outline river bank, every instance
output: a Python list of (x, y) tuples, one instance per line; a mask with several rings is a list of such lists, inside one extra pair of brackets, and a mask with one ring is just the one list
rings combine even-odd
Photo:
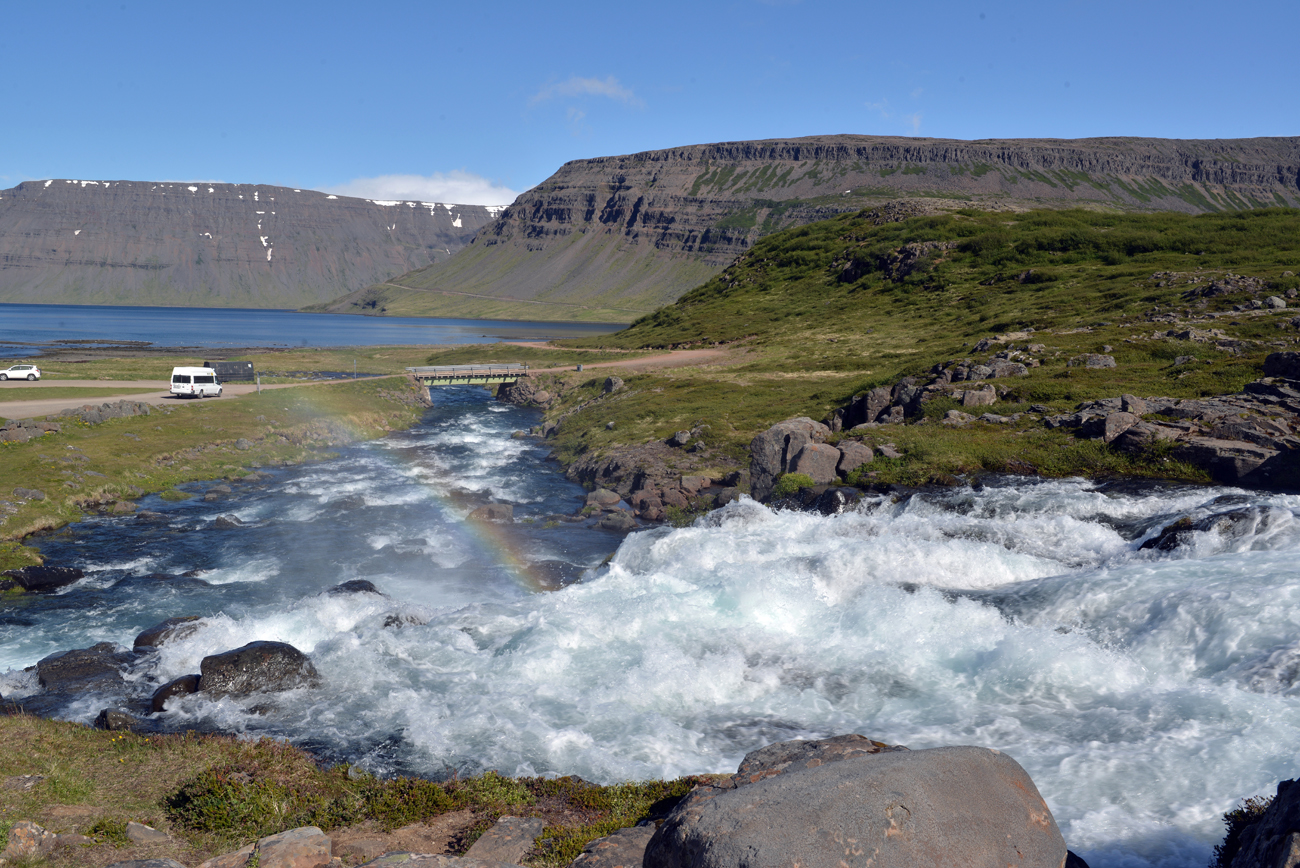
[(260, 466), (283, 466), (324, 457), (334, 447), (410, 427), (429, 404), (427, 390), (404, 377), (272, 391), (185, 406), (131, 407), (128, 413), (90, 411), (56, 418), (28, 431), (40, 433), (29, 439), (5, 439), (0, 444), (0, 540), (0, 568), (9, 569), (39, 562), (39, 555), (21, 542), (30, 534), (49, 531), (97, 511), (134, 512), (136, 499), (152, 493), (175, 491), (177, 486), (193, 481), (243, 477)]

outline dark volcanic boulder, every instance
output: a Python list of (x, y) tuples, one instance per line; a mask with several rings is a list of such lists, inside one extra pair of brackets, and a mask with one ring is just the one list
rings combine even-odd
[(287, 643), (263, 641), (256, 641), (237, 649), (205, 657), (201, 663), (200, 689), (203, 693), (216, 696), (246, 696), (254, 693), (281, 691), (303, 686), (315, 686), (319, 684), (319, 675), (310, 661), (302, 652)]
[(122, 670), (136, 658), (132, 653), (119, 650), (113, 643), (103, 642), (86, 649), (71, 650), (47, 656), (36, 664), (38, 679), (41, 686), (51, 692), (68, 693), (111, 686), (122, 681)]
[(191, 674), (178, 677), (160, 687), (151, 695), (150, 708), (151, 714), (163, 711), (167, 700), (175, 696), (189, 695), (197, 692), (199, 687), (200, 679), (198, 675)]
[(347, 595), (359, 593), (365, 593), (374, 594), (382, 596), (382, 594), (372, 582), (362, 579), (355, 579), (346, 581), (327, 589), (326, 594), (332, 596)]
[(200, 616), (181, 616), (168, 619), (145, 630), (138, 634), (133, 643), (133, 649), (138, 652), (146, 650), (153, 650), (170, 641), (184, 638), (198, 631)]
[[(893, 868), (958, 865), (968, 868), (1003, 868), (1008, 865), (1060, 868), (1068, 857), (1065, 843), (1049, 810), (1026, 772), (1006, 754), (979, 747), (949, 747), (915, 751), (885, 751), (838, 757), (819, 763), (815, 751), (797, 750), (765, 762), (742, 765), (751, 774), (734, 776), (729, 785), (697, 788), (677, 806), (648, 843), (643, 868), (740, 868), (744, 866), (798, 865), (802, 868), (840, 868), (847, 865)], [(853, 744), (830, 751), (853, 752)]]
[(101, 710), (94, 723), (96, 728), (109, 731), (133, 731), (141, 725), (141, 721), (133, 715), (120, 709), (106, 709)]
[(11, 578), (27, 591), (37, 593), (47, 593), (74, 583), (83, 577), (84, 573), (80, 569), (65, 567), (30, 566), (7, 571), (3, 574)]

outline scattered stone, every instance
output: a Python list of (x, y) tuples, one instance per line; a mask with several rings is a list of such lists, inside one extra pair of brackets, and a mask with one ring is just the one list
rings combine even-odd
[(121, 652), (114, 643), (103, 642), (86, 649), (76, 649), (52, 654), (39, 661), (36, 665), (39, 684), (47, 690), (60, 693), (81, 692), (122, 682), (122, 668), (135, 659), (131, 652)]
[(876, 448), (882, 456), (892, 459), (897, 459), (903, 457), (902, 453), (898, 451), (893, 443), (885, 443), (877, 446)]
[(1280, 297), (1275, 295), (1267, 297), (1263, 301), (1263, 306), (1267, 308), (1279, 310), (1286, 309), (1287, 305), (1286, 301)]
[(254, 444), (246, 438), (238, 438), (234, 445), (237, 450), (244, 451), (251, 449)]
[(40, 566), (30, 566), (6, 571), (2, 574), (16, 581), (24, 590), (35, 593), (48, 593), (74, 583), (84, 577), (84, 573), (76, 568)]
[(46, 779), (43, 775), (29, 774), (25, 775), (6, 777), (0, 785), (0, 789), (8, 791), (26, 792), (32, 790), (36, 784)]
[(128, 821), (126, 827), (126, 837), (134, 843), (143, 844), (166, 843), (171, 839), (166, 833), (144, 824), (133, 821)]
[(476, 521), (513, 522), (513, 505), (495, 503), (478, 507), (469, 514), (469, 518)]
[(1132, 395), (1125, 394), (1121, 396), (1121, 408), (1124, 412), (1139, 416), (1145, 415), (1149, 411), (1147, 403), (1142, 399)]
[(1175, 367), (1192, 362), (1196, 361), (1197, 357), (1190, 355), (1180, 355), (1175, 358), (1173, 364)]
[(606, 379), (603, 388), (603, 393), (608, 394), (624, 387), (624, 381), (620, 378), (615, 376), (611, 376)]
[(250, 862), (256, 843), (247, 845), (236, 852), (219, 855), (200, 864), (197, 868), (243, 868)]
[(609, 836), (596, 839), (588, 843), (581, 853), (571, 864), (571, 868), (641, 868), (645, 850), (656, 829), (653, 823), (620, 829)]
[(953, 409), (951, 409), (946, 412), (941, 424), (958, 427), (962, 427), (975, 420), (975, 416)]
[(150, 701), (150, 713), (158, 713), (164, 711), (167, 700), (177, 696), (191, 695), (199, 691), (200, 676), (195, 674), (188, 674), (179, 677), (159, 687), (152, 695)]
[(628, 513), (624, 511), (616, 511), (601, 519), (599, 525), (602, 529), (618, 531), (629, 531), (635, 529), (636, 523), (635, 519)]
[(320, 681), (318, 673), (306, 655), (291, 645), (280, 642), (256, 641), (236, 649), (204, 658), (201, 663), (200, 689), (205, 695), (242, 697), (255, 693), (288, 690), (303, 686), (317, 686)]
[[(187, 868), (183, 864), (169, 858), (151, 858), (149, 859), (129, 860), (113, 863), (106, 868)], [(202, 864), (211, 868), (216, 868), (209, 864), (216, 860), (210, 860)], [(228, 868), (239, 868), (233, 865)], [(221, 868), (227, 868), (227, 866), (221, 866)]]
[(1103, 441), (1109, 444), (1139, 421), (1139, 417), (1131, 413), (1121, 411), (1106, 415), (1103, 425)]
[(955, 391), (952, 396), (958, 399), (964, 407), (987, 406), (996, 403), (997, 397), (996, 390), (991, 386), (978, 390)]
[(236, 516), (232, 514), (224, 514), (217, 517), (213, 522), (213, 527), (217, 529), (232, 529), (244, 527), (244, 523)]
[(840, 459), (836, 469), (841, 476), (845, 476), (862, 466), (871, 463), (875, 455), (870, 448), (861, 442), (853, 440), (842, 440), (838, 445)]
[(712, 478), (701, 476), (681, 476), (680, 485), (683, 491), (692, 495), (697, 494), (701, 489), (709, 486), (712, 482)]
[(769, 497), (778, 477), (790, 471), (791, 460), (809, 443), (824, 443), (832, 431), (826, 426), (806, 417), (798, 417), (779, 422), (755, 437), (750, 445), (751, 465), (751, 493), (757, 500), (764, 500)]
[(1088, 353), (1070, 359), (1066, 364), (1070, 367), (1083, 367), (1091, 369), (1113, 368), (1117, 366), (1113, 356), (1094, 353)]
[(605, 426), (606, 430), (614, 430), (616, 426), (615, 421), (610, 421)]
[(182, 639), (194, 634), (199, 628), (199, 623), (202, 619), (198, 616), (189, 615), (170, 618), (143, 631), (136, 636), (133, 645), (133, 650), (139, 652), (147, 650), (154, 650), (170, 641)]
[(255, 861), (259, 868), (324, 868), (330, 864), (332, 856), (330, 839), (318, 827), (306, 826), (259, 839), (249, 861)]
[(828, 444), (812, 442), (804, 445), (789, 463), (789, 472), (805, 474), (812, 478), (815, 484), (825, 484), (838, 481), (837, 467), (842, 456), (838, 449)]
[(374, 584), (368, 580), (360, 579), (346, 581), (327, 589), (326, 594), (334, 596), (362, 593), (369, 593), (383, 596), (382, 594)]
[(590, 506), (595, 506), (604, 509), (613, 508), (623, 499), (617, 492), (606, 489), (598, 489), (589, 493), (586, 498), (586, 504)]
[(57, 846), (57, 836), (38, 825), (29, 821), (18, 821), (9, 829), (7, 846), (0, 854), (0, 860), (33, 860), (49, 855)]
[(141, 721), (133, 715), (120, 709), (106, 709), (101, 710), (94, 722), (94, 726), (98, 729), (109, 731), (133, 731), (141, 726)]
[(504, 815), (465, 852), (466, 857), (506, 863), (520, 864), (525, 854), (532, 849), (534, 840), (543, 832), (545, 821), (539, 818), (521, 818)]
[(691, 435), (689, 431), (684, 430), (676, 432), (667, 441), (670, 446), (677, 448), (685, 447), (691, 441)]
[(109, 513), (115, 515), (123, 515), (135, 513), (138, 505), (130, 501), (115, 501), (109, 508)]

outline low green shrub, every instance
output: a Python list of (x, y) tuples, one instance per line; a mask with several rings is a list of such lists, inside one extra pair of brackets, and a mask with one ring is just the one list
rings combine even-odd
[(810, 475), (799, 473), (788, 473), (781, 476), (773, 490), (772, 497), (777, 498), (788, 497), (793, 495), (803, 488), (811, 488), (816, 484)]

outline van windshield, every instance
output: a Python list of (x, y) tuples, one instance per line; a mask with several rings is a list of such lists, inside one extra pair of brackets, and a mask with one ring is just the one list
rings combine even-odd
[(189, 375), (178, 374), (174, 374), (172, 378), (172, 383), (190, 383), (191, 379)]

